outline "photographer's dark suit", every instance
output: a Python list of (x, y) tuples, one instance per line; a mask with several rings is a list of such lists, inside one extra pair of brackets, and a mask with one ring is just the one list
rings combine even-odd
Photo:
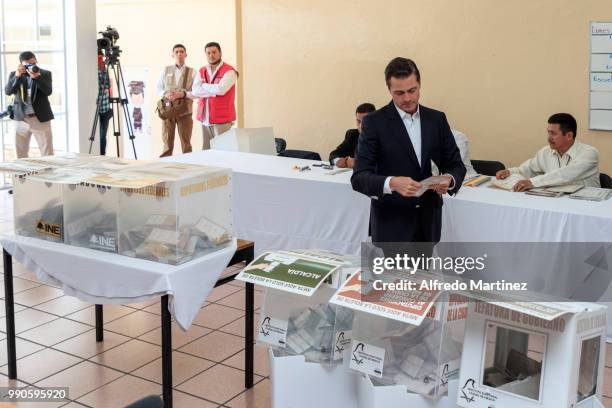
[(370, 218), (372, 242), (439, 242), (441, 233), (442, 198), (430, 189), (420, 197), (405, 198), (396, 192), (389, 194), (383, 194), (385, 181), (388, 176), (407, 176), (417, 181), (421, 181), (431, 176), (431, 161), (435, 163), (443, 174), (448, 174), (454, 176), (455, 184), (450, 194), (457, 192), (462, 184), (466, 170), (444, 113), (420, 105), (421, 137), (421, 165), (419, 162), (407, 131), (395, 105), (392, 103), (364, 118), (361, 136), (359, 140), (354, 171), (351, 181), (354, 190), (376, 198), (371, 201), (371, 214)]
[(34, 113), (29, 115), (26, 112), (26, 105), (25, 100), (27, 99), (29, 82), (29, 76), (25, 74), (18, 77), (15, 76), (15, 71), (11, 72), (5, 88), (6, 95), (14, 95), (13, 108), (13, 120), (24, 123), (16, 123), (16, 146), (18, 158), (28, 156), (29, 144), (30, 138), (33, 133), (36, 138), (42, 155), (52, 155), (53, 153), (51, 126), (50, 122), (54, 117), (48, 97), (52, 94), (52, 76), (50, 71), (40, 69), (40, 76), (31, 80), (31, 100)]

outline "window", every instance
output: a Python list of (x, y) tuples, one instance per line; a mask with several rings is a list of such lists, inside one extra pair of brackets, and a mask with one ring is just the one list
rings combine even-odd
[(577, 403), (595, 394), (597, 389), (600, 352), (601, 337), (599, 336), (589, 339), (583, 340), (581, 349), (579, 373), (579, 378), (577, 394)]
[[(52, 122), (53, 142), (55, 152), (64, 152), (69, 151), (67, 126), (66, 97), (67, 92), (65, 48), (65, 7), (64, 0), (0, 0), (0, 83), (2, 87), (2, 96), (0, 100), (0, 110), (4, 111), (13, 98), (5, 95), (3, 91), (10, 72), (14, 70), (19, 63), (18, 58), (19, 53), (26, 50), (34, 52), (41, 67), (52, 72), (53, 78), (53, 93), (49, 99), (55, 118)], [(0, 161), (12, 160), (16, 158), (15, 146), (14, 125), (10, 119), (6, 118), (0, 121), (1, 141)], [(30, 149), (30, 156), (40, 156), (36, 140), (32, 138)], [(6, 185), (7, 179), (0, 179), (0, 186)]]
[(534, 400), (539, 400), (542, 369), (545, 353), (546, 336), (538, 333), (528, 332), (489, 323), (487, 327), (485, 353), (485, 360), (483, 376), (483, 385), (491, 387)]

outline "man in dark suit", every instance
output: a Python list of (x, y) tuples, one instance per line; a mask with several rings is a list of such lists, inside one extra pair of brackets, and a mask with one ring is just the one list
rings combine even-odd
[(330, 153), (329, 162), (341, 168), (354, 168), (354, 159), (360, 133), (361, 133), (363, 117), (376, 110), (375, 106), (370, 103), (361, 103), (356, 109), (355, 115), (357, 128), (347, 130), (344, 140), (337, 148)]
[(16, 134), (15, 138), (17, 158), (28, 157), (30, 139), (33, 133), (37, 141), (42, 156), (53, 155), (53, 151), (51, 127), (51, 121), (54, 117), (48, 98), (52, 92), (52, 72), (38, 68), (36, 56), (31, 51), (24, 51), (19, 56), (20, 63), (15, 71), (11, 72), (4, 91), (8, 95), (14, 95), (13, 106)]
[[(458, 149), (444, 113), (419, 105), (420, 89), (420, 74), (415, 62), (404, 58), (395, 58), (385, 68), (385, 77), (392, 100), (388, 105), (366, 117), (363, 122), (362, 134), (359, 141), (354, 172), (351, 180), (354, 190), (372, 197), (370, 222), (373, 242), (439, 242), (441, 233), (442, 195), (447, 192), (454, 194), (459, 190), (466, 172)], [(431, 176), (431, 161), (436, 164), (444, 179), (420, 195), (421, 181)]]

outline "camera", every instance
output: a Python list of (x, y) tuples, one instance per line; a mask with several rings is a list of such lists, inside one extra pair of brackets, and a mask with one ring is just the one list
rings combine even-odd
[(12, 105), (8, 105), (5, 111), (0, 112), (0, 119), (2, 119), (8, 116), (12, 119), (13, 117), (13, 107)]
[(105, 57), (105, 64), (115, 64), (118, 60), (119, 56), (121, 52), (120, 48), (116, 44), (116, 42), (119, 38), (119, 34), (117, 30), (111, 26), (107, 26), (106, 30), (99, 32), (101, 38), (97, 39), (97, 44), (98, 50), (102, 52)]
[(32, 72), (33, 73), (37, 73), (41, 70), (40, 69), (36, 64), (26, 64), (25, 66), (26, 70), (28, 70)]

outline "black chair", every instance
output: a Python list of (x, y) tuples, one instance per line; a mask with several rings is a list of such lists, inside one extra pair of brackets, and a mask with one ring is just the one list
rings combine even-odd
[(497, 171), (505, 169), (505, 165), (499, 161), (477, 160), (471, 160), (471, 163), (476, 173), (483, 175), (494, 176), (496, 175)]
[(321, 157), (318, 153), (310, 151), (298, 150), (284, 150), (278, 154), (278, 156), (312, 160), (321, 161)]
[(611, 189), (612, 189), (612, 178), (608, 175), (604, 173), (600, 173), (600, 183), (602, 188)]
[(275, 138), (275, 142), (277, 154), (287, 149), (286, 148), (287, 144), (285, 139), (281, 138)]
[(163, 408), (164, 404), (162, 398), (158, 395), (150, 395), (127, 406), (124, 408)]

